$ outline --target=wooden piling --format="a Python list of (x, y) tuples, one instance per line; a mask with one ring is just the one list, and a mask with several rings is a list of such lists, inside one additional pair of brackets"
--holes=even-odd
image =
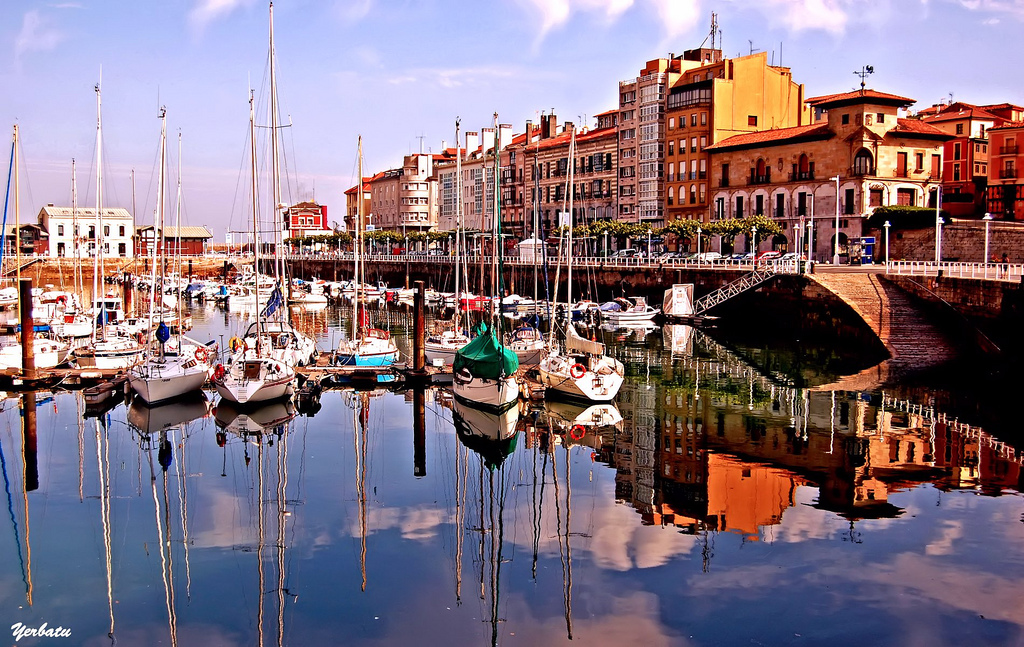
[(24, 470), (24, 486), (26, 492), (37, 490), (39, 486), (39, 480), (37, 462), (36, 394), (33, 390), (23, 394), (23, 444)]
[(426, 476), (426, 454), (425, 395), (425, 391), (423, 387), (413, 389), (414, 417), (414, 476), (418, 478)]
[(33, 282), (31, 278), (22, 278), (19, 287), (19, 297), (21, 305), (21, 322), (22, 366), (24, 378), (32, 381), (36, 376), (34, 350), (34, 323), (32, 313), (32, 292)]
[(414, 337), (413, 341), (414, 351), (414, 370), (418, 373), (422, 374), (425, 370), (426, 361), (425, 354), (425, 285), (424, 281), (419, 280), (414, 283), (415, 287), (414, 302)]

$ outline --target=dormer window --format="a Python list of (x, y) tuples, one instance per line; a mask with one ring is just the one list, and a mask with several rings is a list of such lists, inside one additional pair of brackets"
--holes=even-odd
[(842, 125), (848, 125), (850, 120), (849, 117), (851, 116), (847, 113), (848, 114), (843, 114), (841, 117), (841, 121)]

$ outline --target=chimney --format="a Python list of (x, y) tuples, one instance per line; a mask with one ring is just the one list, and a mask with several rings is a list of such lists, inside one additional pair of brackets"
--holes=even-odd
[(541, 139), (547, 139), (557, 134), (557, 117), (554, 113), (550, 115), (542, 115), (541, 120)]
[(532, 135), (533, 125), (532, 120), (526, 120), (526, 127), (525, 131), (526, 135), (526, 143), (528, 144), (532, 142)]
[(442, 139), (440, 149), (442, 154), (446, 151), (447, 147), (447, 143), (446, 140)]
[(468, 159), (469, 155), (476, 151), (479, 145), (479, 136), (477, 132), (466, 132), (466, 139), (464, 155), (464, 159)]
[(574, 131), (574, 123), (572, 122), (566, 122), (563, 124), (563, 128), (562, 132), (565, 133), (570, 133)]
[(481, 129), (480, 143), (483, 151), (484, 152), (494, 148), (495, 144), (494, 133), (495, 135), (495, 129), (490, 127), (486, 127)]
[(511, 124), (499, 124), (498, 138), (500, 148), (503, 149), (511, 143), (512, 139), (512, 128)]

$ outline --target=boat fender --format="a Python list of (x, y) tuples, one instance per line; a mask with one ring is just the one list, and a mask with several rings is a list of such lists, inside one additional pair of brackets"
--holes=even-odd
[(219, 381), (223, 379), (226, 374), (226, 370), (223, 364), (218, 363), (214, 371), (212, 376), (214, 381)]
[(581, 440), (585, 435), (585, 428), (581, 425), (573, 425), (570, 430), (570, 437), (574, 440)]
[(195, 350), (194, 355), (195, 359), (201, 362), (207, 362), (209, 359), (209, 352), (207, 348), (203, 347), (199, 347)]
[(570, 376), (574, 379), (579, 379), (583, 377), (586, 373), (586, 369), (583, 365), (579, 363), (575, 363), (570, 367), (569, 372)]

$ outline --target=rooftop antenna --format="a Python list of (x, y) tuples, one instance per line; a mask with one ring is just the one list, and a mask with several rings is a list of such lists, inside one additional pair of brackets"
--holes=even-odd
[(865, 80), (868, 76), (874, 73), (874, 69), (872, 65), (867, 65), (862, 67), (861, 71), (854, 71), (853, 73), (861, 78), (861, 85), (860, 83), (861, 92), (864, 93), (866, 85)]
[(425, 136), (425, 135), (420, 134), (422, 135), (415, 137), (420, 140), (419, 141), (419, 153), (422, 154), (423, 152), (423, 143)]

